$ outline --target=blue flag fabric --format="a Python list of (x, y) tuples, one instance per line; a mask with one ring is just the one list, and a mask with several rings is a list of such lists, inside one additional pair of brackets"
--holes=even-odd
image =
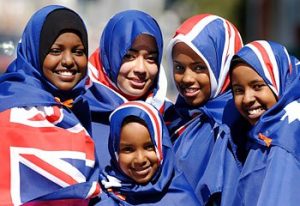
[[(101, 181), (105, 188), (98, 205), (103, 205), (107, 206), (112, 205), (200, 205), (192, 189), (182, 173), (177, 171), (174, 164), (175, 163), (175, 159), (168, 132), (165, 126), (162, 118), (158, 111), (148, 104), (142, 101), (132, 101), (124, 104), (117, 108), (111, 115), (111, 131), (109, 139), (109, 147), (112, 163), (113, 164), (102, 171)], [(129, 177), (124, 174), (118, 165), (118, 155), (120, 140), (121, 125), (124, 119), (129, 116), (135, 116), (142, 119), (146, 122), (150, 134), (151, 140), (155, 144), (155, 149), (160, 165), (160, 166), (156, 173), (150, 181), (144, 185), (137, 184)]]
[(248, 133), (248, 146), (249, 152), (238, 181), (237, 187), (232, 205), (298, 205), (300, 200), (299, 194), (300, 190), (300, 154), (299, 149), (300, 143), (299, 139), (300, 127), (300, 114), (299, 110), (300, 100), (300, 82), (297, 65), (298, 61), (295, 57), (290, 56), (283, 46), (274, 42), (266, 41), (255, 41), (248, 44), (238, 52), (236, 57), (241, 58), (249, 64), (264, 80), (270, 87), (277, 96), (279, 100), (275, 105), (263, 114), (259, 120)]

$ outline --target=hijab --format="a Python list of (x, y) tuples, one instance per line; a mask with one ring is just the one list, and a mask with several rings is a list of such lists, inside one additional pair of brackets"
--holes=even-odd
[(145, 101), (153, 105), (159, 110), (163, 110), (166, 93), (166, 77), (163, 69), (161, 65), (163, 50), (163, 40), (161, 31), (159, 26), (154, 18), (148, 14), (144, 12), (136, 10), (127, 10), (118, 13), (111, 18), (106, 25), (102, 33), (99, 47), (91, 56), (89, 60), (89, 74), (91, 81), (87, 86), (89, 89), (88, 93), (85, 95), (91, 105), (92, 111), (101, 112), (112, 112), (116, 107), (125, 102), (128, 101), (128, 97), (118, 88), (117, 79), (124, 55), (128, 52), (135, 40), (139, 35), (146, 34), (152, 36), (156, 42), (158, 53), (157, 64), (159, 69), (157, 78), (153, 86), (153, 89), (146, 94), (146, 99)]

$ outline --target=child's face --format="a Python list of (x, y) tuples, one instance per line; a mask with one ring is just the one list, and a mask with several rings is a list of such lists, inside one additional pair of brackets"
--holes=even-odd
[(186, 103), (192, 106), (198, 106), (202, 105), (209, 99), (211, 90), (209, 72), (207, 67), (202, 58), (198, 55), (188, 46), (184, 43), (180, 42), (174, 45), (172, 52), (173, 66), (173, 71), (175, 83), (178, 90), (181, 96), (185, 99)]
[(258, 121), (262, 114), (270, 108), (277, 102), (276, 98), (274, 94), (270, 88), (261, 77), (258, 73), (246, 64), (241, 63), (234, 68), (232, 72), (232, 92), (233, 90), (235, 104), (238, 110), (244, 118), (246, 118), (249, 123), (253, 125)]
[(158, 73), (158, 67), (157, 63), (158, 53), (155, 39), (151, 36), (147, 35), (139, 35), (135, 40), (131, 48), (125, 55), (118, 75), (117, 82), (119, 88), (126, 94), (137, 98), (141, 97), (147, 93), (155, 81)]
[(69, 32), (65, 33), (62, 33), (56, 40), (51, 47), (49, 52), (45, 58), (43, 65), (43, 72), (45, 77), (54, 85), (59, 89), (65, 91), (71, 90), (86, 74), (87, 64), (87, 57), (84, 51), (84, 47), (82, 43), (80, 38), (76, 34)]
[(139, 123), (135, 122), (131, 122), (124, 125), (121, 130), (120, 144), (119, 157), (119, 165), (121, 169), (126, 175), (130, 177), (136, 182), (140, 184), (145, 184), (149, 182), (159, 167), (159, 163), (158, 158), (156, 154), (154, 145), (151, 141), (149, 132), (147, 128), (143, 125)]

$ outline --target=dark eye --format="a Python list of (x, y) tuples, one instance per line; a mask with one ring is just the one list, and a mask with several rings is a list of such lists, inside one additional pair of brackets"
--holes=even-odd
[(126, 154), (130, 153), (134, 151), (134, 148), (130, 146), (124, 146), (120, 148), (120, 153), (126, 153)]
[(146, 150), (149, 151), (155, 151), (155, 148), (153, 144), (151, 143), (152, 144), (147, 144), (145, 147)]
[(197, 65), (192, 69), (196, 72), (200, 72), (198, 73), (206, 71), (208, 69), (206, 65)]
[(243, 93), (243, 89), (242, 88), (238, 86), (234, 86), (232, 89), (234, 95), (238, 95)]
[(183, 73), (185, 69), (183, 66), (177, 63), (174, 63), (173, 66), (174, 73)]
[(76, 49), (72, 52), (77, 56), (81, 56), (85, 55), (84, 50), (85, 49)]
[(157, 61), (157, 54), (151, 54), (146, 57), (146, 58), (148, 62), (152, 63), (156, 63)]
[(61, 54), (62, 50), (58, 48), (51, 48), (49, 52), (49, 54), (54, 55), (56, 56)]
[(262, 83), (260, 84), (255, 84), (253, 85), (253, 89), (257, 91), (261, 90), (264, 86), (265, 86), (267, 85)]
[(134, 55), (130, 53), (126, 53), (123, 58), (123, 61), (129, 61), (134, 60), (135, 56)]

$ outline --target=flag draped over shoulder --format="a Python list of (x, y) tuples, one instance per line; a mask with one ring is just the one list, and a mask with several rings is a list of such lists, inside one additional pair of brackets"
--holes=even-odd
[(51, 84), (43, 75), (39, 58), (39, 51), (40, 35), (43, 24), (48, 14), (58, 9), (68, 9), (61, 6), (46, 6), (35, 13), (28, 22), (17, 48), (17, 57), (11, 64), (6, 73), (0, 77), (0, 139), (1, 143), (0, 152), (1, 169), (0, 174), (1, 179), (0, 188), (0, 204), (7, 205), (18, 205), (26, 203), (33, 206), (36, 202), (47, 204), (51, 202), (54, 204), (63, 202), (67, 204), (87, 204), (89, 198), (99, 194), (100, 190), (98, 183), (98, 177), (99, 171), (94, 152), (94, 144), (86, 129), (82, 125), (79, 120), (81, 118), (80, 113), (84, 115), (88, 113), (86, 105), (80, 96), (84, 91), (86, 78), (82, 79), (74, 88), (66, 93), (67, 97), (73, 98), (73, 108), (81, 107), (81, 111), (76, 111), (76, 115), (66, 106), (55, 97), (65, 94)]
[(274, 42), (260, 41), (255, 41), (246, 45), (237, 55), (249, 64), (264, 80), (267, 83), (279, 100), (274, 106), (264, 113), (248, 134), (249, 142), (249, 153), (240, 176), (233, 205), (243, 204), (248, 205), (298, 205), (300, 200), (299, 194), (300, 192), (300, 142), (299, 138), (300, 130), (300, 82), (297, 65), (298, 60), (288, 54), (284, 47)]

